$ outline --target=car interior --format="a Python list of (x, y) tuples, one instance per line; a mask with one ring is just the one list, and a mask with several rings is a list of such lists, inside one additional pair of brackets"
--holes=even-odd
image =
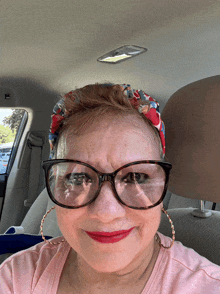
[[(167, 192), (164, 201), (164, 207), (170, 215), (175, 227), (176, 239), (216, 264), (220, 265), (220, 212), (219, 179), (220, 173), (219, 132), (218, 128), (220, 121), (220, 74), (219, 27), (220, 3), (216, 0), (164, 0), (132, 0), (116, 1), (90, 0), (72, 1), (66, 0), (10, 1), (2, 0), (1, 16), (2, 22), (0, 82), (0, 111), (7, 117), (6, 110), (15, 111), (24, 110), (20, 116), (6, 168), (0, 173), (0, 236), (10, 234), (10, 228), (14, 227), (13, 235), (26, 234), (40, 236), (41, 221), (47, 210), (54, 206), (47, 193), (42, 165), (42, 161), (48, 160), (49, 154), (48, 135), (53, 107), (63, 94), (88, 84), (103, 83), (130, 84), (133, 89), (141, 89), (159, 102), (161, 115), (166, 127), (166, 155), (165, 160), (173, 165)], [(54, 209), (44, 221), (44, 235), (54, 237), (61, 236)], [(166, 215), (162, 215), (159, 231), (165, 235), (172, 237), (170, 225)], [(5, 250), (0, 256), (0, 263), (14, 252)], [(3, 119), (0, 125), (9, 126), (13, 129), (11, 124), (5, 124)]]

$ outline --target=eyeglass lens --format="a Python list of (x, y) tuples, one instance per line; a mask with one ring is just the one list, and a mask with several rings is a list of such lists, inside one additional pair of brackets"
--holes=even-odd
[[(115, 181), (115, 185), (116, 191), (120, 199), (127, 205), (139, 208), (142, 207), (148, 207), (158, 202), (162, 195), (164, 190), (166, 175), (164, 170), (160, 165), (148, 163), (141, 163), (129, 166), (122, 169), (116, 174)], [(97, 173), (90, 168), (81, 164), (72, 162), (61, 162), (53, 165), (49, 171), (48, 183), (50, 191), (54, 199), (61, 204), (68, 206), (77, 207), (85, 204), (94, 198), (99, 188), (99, 178)]]

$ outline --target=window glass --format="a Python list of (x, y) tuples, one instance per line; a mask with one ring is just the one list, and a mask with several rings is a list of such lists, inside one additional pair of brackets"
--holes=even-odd
[(10, 157), (13, 147), (14, 142), (21, 123), (23, 117), (26, 111), (22, 109), (18, 109), (0, 108), (0, 174), (2, 174), (6, 173), (7, 168)]

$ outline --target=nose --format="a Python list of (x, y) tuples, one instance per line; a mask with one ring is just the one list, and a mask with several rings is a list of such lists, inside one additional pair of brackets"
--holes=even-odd
[(90, 215), (91, 218), (98, 218), (101, 222), (106, 223), (110, 222), (117, 218), (123, 218), (125, 215), (125, 206), (122, 205), (116, 198), (111, 184), (109, 181), (105, 181), (102, 185), (100, 192), (98, 196), (95, 201), (91, 203), (88, 207), (88, 211)]

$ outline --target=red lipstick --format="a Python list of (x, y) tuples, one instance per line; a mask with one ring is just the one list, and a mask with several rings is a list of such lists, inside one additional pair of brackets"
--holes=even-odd
[(85, 231), (88, 235), (89, 237), (98, 242), (103, 243), (114, 243), (118, 242), (123, 239), (127, 237), (134, 228), (134, 227), (128, 230), (124, 230), (112, 232), (93, 232)]

